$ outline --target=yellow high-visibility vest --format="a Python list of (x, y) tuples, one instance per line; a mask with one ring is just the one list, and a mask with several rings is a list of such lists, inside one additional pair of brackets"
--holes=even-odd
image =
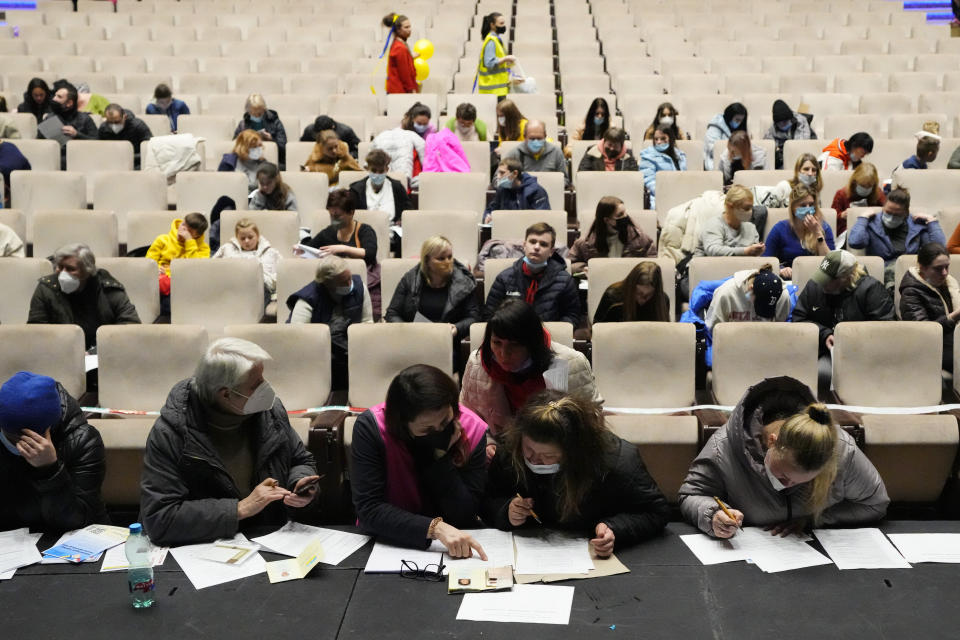
[(498, 65), (492, 68), (487, 68), (484, 64), (483, 57), (487, 42), (493, 41), (495, 45), (495, 54), (497, 58), (502, 58), (506, 55), (501, 42), (496, 33), (492, 31), (484, 39), (481, 49), (477, 71), (478, 79), (478, 92), (482, 94), (491, 94), (503, 96), (508, 94), (510, 82), (510, 74), (508, 68), (504, 65)]

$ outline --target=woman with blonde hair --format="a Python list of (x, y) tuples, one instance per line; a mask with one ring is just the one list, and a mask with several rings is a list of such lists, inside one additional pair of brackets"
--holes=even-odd
[(598, 557), (607, 557), (613, 552), (657, 535), (663, 530), (669, 517), (669, 507), (662, 493), (646, 469), (637, 447), (612, 433), (606, 426), (600, 406), (587, 397), (549, 389), (536, 395), (521, 409), (489, 468), (487, 494), (483, 509), (485, 521), (505, 531), (530, 525), (564, 529), (589, 536)]
[(724, 201), (724, 210), (720, 215), (709, 218), (702, 223), (694, 255), (711, 257), (730, 256), (759, 256), (765, 246), (760, 241), (758, 231), (752, 221), (754, 210), (754, 201), (752, 192), (741, 185), (732, 185), (726, 194)]
[(305, 171), (325, 173), (328, 177), (328, 184), (332, 187), (338, 185), (340, 171), (363, 171), (355, 159), (350, 155), (348, 144), (340, 140), (332, 130), (321, 132), (311, 154), (303, 167)]
[(276, 111), (267, 108), (265, 100), (260, 93), (251, 93), (245, 101), (245, 112), (234, 133), (235, 138), (243, 131), (249, 130), (254, 132), (264, 141), (271, 141), (277, 143), (279, 155), (279, 162), (282, 166), (285, 161), (285, 148), (287, 140), (284, 126)]
[(664, 290), (662, 275), (659, 265), (653, 261), (643, 261), (633, 267), (625, 279), (614, 283), (605, 290), (593, 318), (593, 323), (603, 322), (644, 321), (666, 322), (670, 320), (669, 300)]
[(248, 192), (254, 191), (257, 187), (257, 171), (267, 162), (263, 155), (263, 148), (261, 140), (255, 131), (246, 130), (239, 133), (236, 137), (232, 152), (223, 155), (217, 170), (221, 172), (241, 172), (247, 177), (248, 185)]
[(818, 202), (818, 193), (804, 184), (799, 184), (792, 189), (789, 207), (789, 219), (776, 223), (767, 234), (763, 256), (777, 257), (780, 263), (780, 277), (789, 280), (792, 276), (792, 261), (799, 256), (815, 255), (824, 256), (835, 248), (832, 229), (824, 220)]
[(453, 258), (452, 245), (445, 236), (435, 235), (423, 241), (420, 254), (420, 263), (404, 274), (395, 291), (385, 314), (386, 322), (414, 322), (420, 316), (432, 322), (448, 322), (457, 341), (469, 335), (469, 326), (480, 319), (480, 309), (475, 293), (476, 281), (467, 267)]
[(259, 261), (262, 267), (265, 292), (265, 301), (268, 302), (276, 293), (277, 265), (281, 258), (280, 254), (260, 232), (257, 224), (248, 218), (242, 218), (235, 224), (235, 235), (229, 242), (221, 245), (212, 258), (238, 258), (255, 259)]
[[(812, 525), (820, 527), (862, 524), (879, 520), (885, 515), (889, 500), (881, 477), (850, 435), (837, 427), (825, 405), (818, 404), (810, 389), (792, 377), (767, 378), (748, 389), (723, 427), (712, 436), (694, 461), (679, 492), (680, 509), (685, 520), (712, 537), (729, 538), (737, 534), (740, 526), (760, 526), (780, 536), (803, 532)], [(715, 497), (722, 501), (733, 519), (724, 512)]]
[(846, 228), (846, 212), (851, 207), (882, 207), (886, 201), (875, 165), (863, 161), (853, 172), (846, 186), (838, 190), (833, 198), (832, 207), (837, 211), (837, 234), (842, 233)]

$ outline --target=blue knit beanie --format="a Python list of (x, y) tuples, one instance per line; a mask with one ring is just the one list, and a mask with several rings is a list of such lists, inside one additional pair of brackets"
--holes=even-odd
[(0, 429), (10, 432), (19, 432), (26, 428), (43, 434), (61, 418), (61, 404), (56, 382), (53, 378), (28, 372), (22, 371), (15, 374), (0, 387)]

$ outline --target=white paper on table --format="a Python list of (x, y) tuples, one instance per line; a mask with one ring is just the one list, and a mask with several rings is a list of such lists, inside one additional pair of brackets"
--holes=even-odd
[(36, 546), (37, 542), (42, 534), (30, 534), (27, 527), (18, 529), (0, 532), (0, 579), (11, 579), (16, 569), (40, 562), (42, 557)]
[[(411, 549), (392, 545), (377, 541), (369, 557), (364, 570), (365, 573), (400, 573), (402, 561), (412, 562), (422, 571), (427, 565), (438, 564), (442, 561), (446, 564), (445, 549), (442, 556), (440, 551)], [(442, 574), (446, 575), (449, 571), (445, 568)]]
[(457, 617), (458, 620), (551, 624), (568, 625), (575, 588), (570, 586), (561, 586), (526, 584), (516, 584), (511, 591), (488, 593), (468, 593), (464, 595)]
[(251, 539), (266, 549), (280, 554), (295, 557), (299, 556), (314, 538), (320, 538), (323, 546), (324, 556), (320, 561), (326, 564), (337, 565), (355, 552), (370, 540), (371, 536), (311, 526), (291, 521), (273, 533)]
[(70, 560), (74, 562), (97, 560), (105, 550), (122, 543), (126, 540), (129, 533), (128, 528), (97, 524), (93, 524), (61, 537), (57, 544), (43, 552), (45, 557), (50, 557)]
[(566, 392), (568, 391), (569, 368), (569, 362), (560, 358), (554, 358), (549, 368), (542, 373), (546, 389), (556, 390)]
[[(515, 566), (513, 538), (512, 532), (495, 529), (466, 530), (480, 545), (487, 556), (487, 561), (481, 560), (475, 549), (471, 558), (465, 558), (461, 559), (444, 556), (444, 563), (455, 568), (492, 568), (508, 566)], [(446, 548), (437, 540), (433, 540), (429, 549), (431, 551), (446, 553)]]
[(749, 560), (746, 554), (742, 549), (735, 548), (729, 539), (721, 539), (713, 538), (705, 534), (689, 534), (680, 536), (680, 538), (703, 565), (710, 565), (728, 562)]
[[(103, 562), (99, 572), (104, 572), (121, 571), (129, 569), (129, 564), (125, 552), (125, 542), (106, 551), (103, 556)], [(169, 547), (156, 547), (151, 544), (151, 552), (152, 566), (161, 566), (165, 561), (169, 551)]]
[(207, 547), (199, 556), (203, 559), (216, 562), (233, 565), (239, 565), (248, 560), (259, 551), (260, 547), (258, 544), (251, 542), (238, 542), (232, 539), (219, 539)]
[(854, 569), (912, 568), (878, 528), (860, 528), (858, 529), (818, 529), (813, 532), (839, 570)]
[(831, 560), (811, 547), (802, 539), (793, 535), (785, 537), (776, 536), (758, 527), (745, 527), (730, 540), (734, 547), (745, 552), (749, 559), (762, 570), (770, 573), (828, 564), (832, 564)]
[[(253, 557), (239, 565), (231, 565), (205, 560), (200, 557), (214, 543), (205, 543), (171, 548), (170, 551), (182, 569), (197, 590), (266, 572), (265, 562), (258, 552)], [(242, 534), (237, 534), (231, 541), (248, 544), (249, 540)]]
[[(42, 556), (41, 564), (76, 564), (67, 559), (49, 556)], [(60, 536), (54, 546), (62, 544), (80, 530), (72, 530), (74, 531), (69, 531)], [(83, 561), (85, 563), (91, 563), (99, 561), (103, 556), (102, 552)]]
[(914, 563), (926, 562), (945, 563), (960, 563), (960, 534), (954, 533), (931, 533), (895, 534), (891, 533), (886, 535), (909, 562)]
[(531, 537), (515, 535), (516, 555), (515, 574), (585, 574), (594, 569), (593, 561), (590, 556), (588, 539), (559, 532), (548, 532), (545, 536)]

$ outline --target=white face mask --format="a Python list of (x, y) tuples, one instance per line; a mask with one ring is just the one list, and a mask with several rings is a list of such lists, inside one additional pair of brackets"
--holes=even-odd
[(873, 187), (860, 185), (859, 184), (855, 186), (855, 190), (858, 195), (865, 198), (869, 196), (873, 193), (874, 189)]
[(109, 128), (114, 134), (118, 134), (122, 131), (124, 126), (123, 123), (118, 123), (114, 124), (109, 124)]
[(671, 116), (663, 116), (659, 118), (659, 124), (667, 126), (671, 126), (674, 122), (674, 118)]
[(798, 174), (798, 180), (803, 184), (808, 186), (812, 186), (816, 183), (817, 177), (815, 174), (811, 175), (812, 174)]
[(263, 151), (262, 147), (250, 148), (248, 153), (249, 159), (256, 161), (262, 159)]
[(58, 276), (58, 281), (61, 291), (66, 294), (70, 294), (78, 290), (80, 285), (79, 279), (69, 273), (65, 270), (62, 270)]
[(241, 411), (241, 415), (249, 415), (269, 410), (273, 407), (276, 398), (276, 394), (270, 385), (265, 379), (254, 391), (250, 396), (246, 396), (234, 390), (230, 390), (237, 395), (248, 399)]
[(764, 468), (769, 481), (774, 490), (780, 492), (787, 488), (771, 471), (769, 467), (767, 462), (767, 458), (765, 456), (764, 461)]
[(500, 126), (505, 126), (506, 122), (506, 120), (505, 116), (498, 116), (498, 122)]
[(525, 459), (523, 459), (528, 469), (533, 473), (539, 475), (552, 475), (558, 473), (560, 468), (560, 463), (556, 463), (547, 465), (540, 465), (534, 464)]

